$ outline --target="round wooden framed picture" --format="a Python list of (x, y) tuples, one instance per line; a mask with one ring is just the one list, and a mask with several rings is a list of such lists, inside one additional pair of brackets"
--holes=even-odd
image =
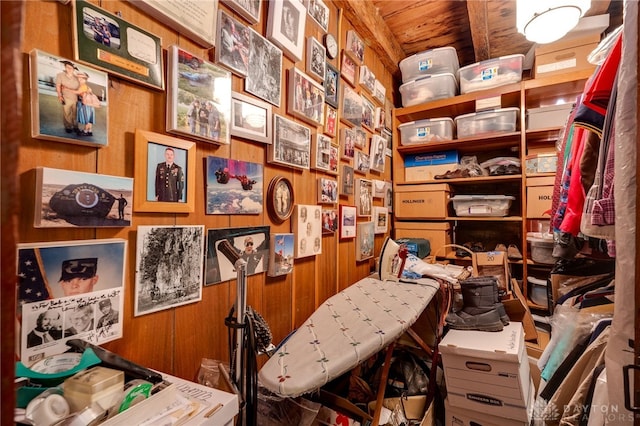
[(288, 179), (282, 176), (276, 176), (271, 181), (268, 188), (267, 197), (267, 206), (269, 215), (274, 222), (281, 223), (288, 219), (292, 214), (294, 203), (294, 196), (292, 184)]

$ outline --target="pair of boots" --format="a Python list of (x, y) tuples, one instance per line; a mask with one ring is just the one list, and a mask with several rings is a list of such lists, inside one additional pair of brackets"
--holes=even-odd
[(447, 315), (446, 320), (447, 325), (452, 329), (465, 330), (494, 331), (502, 331), (504, 326), (509, 324), (509, 318), (499, 298), (498, 282), (496, 277), (481, 276), (483, 277), (473, 277), (460, 282), (463, 299), (463, 308), (457, 312), (452, 312)]

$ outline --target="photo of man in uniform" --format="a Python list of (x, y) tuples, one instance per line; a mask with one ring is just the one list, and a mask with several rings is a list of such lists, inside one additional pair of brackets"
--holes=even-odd
[(119, 319), (119, 312), (113, 308), (112, 303), (110, 299), (106, 299), (99, 302), (98, 307), (102, 315), (98, 320), (97, 327), (98, 329), (106, 326), (110, 326), (118, 323)]
[(82, 258), (80, 259), (71, 259), (63, 261), (61, 275), (59, 281), (65, 296), (73, 296), (92, 292), (99, 278), (97, 274), (97, 258)]
[(165, 161), (157, 164), (155, 179), (155, 195), (156, 201), (169, 202), (182, 202), (185, 183), (184, 173), (182, 167), (174, 163), (175, 155), (174, 148), (167, 147), (164, 152)]

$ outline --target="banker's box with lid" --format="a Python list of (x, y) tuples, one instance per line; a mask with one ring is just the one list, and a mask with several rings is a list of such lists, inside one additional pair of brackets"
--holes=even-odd
[(524, 55), (520, 54), (515, 54), (478, 62), (458, 69), (458, 78), (460, 86), (460, 93), (463, 94), (492, 88), (513, 83), (517, 83), (521, 81)]
[(445, 219), (448, 215), (448, 208), (450, 189), (449, 184), (427, 184), (423, 185), (416, 185), (398, 186), (395, 191), (394, 195), (395, 199), (394, 210), (395, 218), (400, 219)]
[(451, 198), (455, 212), (457, 216), (489, 216), (493, 217), (508, 216), (511, 205), (515, 197), (504, 195), (456, 195)]
[(532, 383), (524, 338), (524, 330), (520, 322), (512, 322), (499, 332), (489, 332), (473, 330), (449, 330), (438, 346), (442, 357), (448, 399), (451, 405), (511, 419), (528, 421), (527, 411)]
[(425, 75), (429, 75), (447, 73), (456, 74), (459, 68), (459, 63), (457, 53), (454, 47), (441, 47), (417, 53), (400, 61), (399, 65), (402, 75), (403, 82), (407, 82)]
[(514, 107), (502, 108), (466, 114), (455, 117), (454, 121), (456, 126), (457, 136), (459, 139), (484, 135), (495, 133), (508, 133), (515, 132), (517, 128), (517, 120), (519, 108)]
[(411, 145), (443, 140), (453, 140), (453, 119), (446, 117), (444, 118), (437, 118), (420, 120), (412, 122), (404, 123), (398, 126), (400, 133), (400, 145)]
[(456, 77), (450, 73), (427, 75), (405, 83), (401, 85), (399, 89), (401, 94), (403, 107), (407, 107), (441, 99), (449, 98), (455, 96), (457, 92), (457, 84)]

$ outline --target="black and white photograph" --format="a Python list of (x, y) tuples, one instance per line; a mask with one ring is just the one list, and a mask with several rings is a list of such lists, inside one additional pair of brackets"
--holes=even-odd
[(123, 227), (131, 225), (133, 193), (133, 179), (124, 177), (81, 172), (43, 167), (38, 167), (36, 171), (36, 184), (34, 228), (87, 227), (97, 228), (104, 227)]
[(70, 60), (34, 49), (30, 52), (31, 112), (32, 136), (39, 139), (70, 143), (100, 148), (108, 145), (108, 110), (109, 104), (107, 96), (109, 82), (107, 73), (76, 63)]
[(307, 38), (307, 48), (306, 73), (322, 83), (325, 79), (326, 57), (326, 48), (315, 37), (311, 36)]
[(374, 221), (370, 221), (366, 222), (362, 222), (357, 224), (356, 253), (356, 260), (360, 261), (373, 258), (375, 234), (374, 225)]
[(332, 144), (332, 140), (325, 135), (318, 133), (313, 145), (312, 156), (312, 168), (316, 170), (337, 174), (338, 154), (338, 147)]
[(250, 36), (250, 48), (249, 61), (250, 65), (245, 81), (245, 91), (246, 91), (278, 107), (280, 106), (281, 100), (282, 60), (282, 52), (279, 48), (255, 31), (251, 29)]
[(326, 61), (324, 85), (325, 97), (325, 102), (335, 108), (337, 109), (339, 101), (340, 75), (338, 69)]
[(306, 0), (306, 5), (308, 13), (317, 24), (322, 28), (324, 32), (328, 32), (330, 13), (328, 6), (321, 0)]
[(386, 127), (381, 130), (381, 135), (385, 141), (385, 152), (388, 157), (392, 157), (392, 132)]
[(298, 0), (281, 0), (269, 2), (269, 7), (266, 37), (279, 47), (291, 61), (297, 62), (303, 59), (305, 27), (306, 23), (306, 9), (303, 3)]
[(221, 0), (224, 4), (242, 16), (245, 20), (251, 24), (259, 23), (261, 17), (262, 7), (263, 0)]
[(304, 169), (310, 169), (311, 137), (311, 129), (277, 114), (273, 114), (274, 120), (273, 130), (274, 135), (272, 144), (268, 146), (268, 162), (283, 165), (289, 167)]
[(268, 144), (272, 143), (272, 106), (266, 102), (261, 101), (255, 98), (239, 92), (232, 92), (231, 115), (231, 120), (230, 131), (231, 135), (243, 138), (254, 142), (258, 142)]
[(375, 84), (376, 80), (375, 76), (371, 70), (365, 65), (361, 65), (359, 69), (360, 73), (359, 74), (359, 84), (369, 92), (369, 93), (374, 94), (375, 92)]
[(356, 180), (355, 190), (356, 188), (355, 198), (357, 210), (357, 217), (368, 217), (372, 215), (373, 199), (373, 185), (372, 180), (360, 178)]
[(289, 85), (287, 107), (287, 112), (316, 126), (324, 124), (323, 116), (324, 110), (324, 89), (320, 84), (298, 69), (294, 67), (288, 70), (289, 76)]
[(392, 187), (393, 187), (391, 182), (385, 182), (385, 192), (383, 200), (383, 205), (387, 208), (389, 213), (393, 213), (393, 191)]
[(354, 168), (355, 172), (361, 174), (365, 174), (369, 173), (370, 169), (370, 155), (361, 151), (356, 150), (355, 154), (354, 163)]
[(360, 126), (362, 121), (363, 111), (362, 97), (354, 89), (347, 85), (343, 85), (342, 114), (340, 119), (355, 126)]
[(371, 131), (374, 131), (374, 125), (375, 107), (373, 103), (365, 96), (361, 94), (361, 102), (362, 114), (361, 125)]
[(374, 134), (371, 139), (370, 152), (370, 158), (371, 160), (370, 169), (376, 171), (380, 173), (384, 173), (385, 169), (386, 157), (386, 141), (380, 135)]
[(341, 173), (342, 182), (340, 195), (344, 195), (346, 196), (354, 194), (354, 169), (349, 165), (343, 165), (342, 168), (342, 175)]
[(374, 97), (379, 103), (383, 105), (385, 101), (386, 97), (386, 89), (385, 87), (380, 80), (376, 79), (375, 81), (374, 88)]
[(388, 208), (379, 206), (373, 206), (373, 213), (372, 220), (374, 224), (374, 234), (385, 234), (388, 230)]
[(241, 76), (246, 76), (248, 71), (251, 38), (250, 29), (245, 25), (222, 10), (218, 10), (218, 27), (216, 35), (215, 62), (225, 67), (235, 74)]
[(292, 215), (292, 231), (296, 237), (295, 254), (295, 259), (322, 254), (322, 207), (318, 205), (301, 205), (299, 204), (294, 207), (294, 211)]
[(347, 33), (345, 49), (349, 55), (353, 57), (356, 61), (358, 65), (362, 64), (364, 60), (364, 43), (355, 30), (349, 30)]
[(385, 194), (386, 185), (386, 181), (376, 179), (372, 179), (374, 191), (373, 194), (373, 198), (383, 199)]
[(138, 316), (200, 301), (202, 296), (204, 246), (205, 242), (204, 225), (189, 225), (187, 226), (138, 226), (136, 253), (135, 298), (134, 316)]
[(354, 127), (353, 129), (355, 141), (354, 144), (355, 144), (355, 148), (362, 150), (367, 150), (367, 142), (368, 136), (367, 132), (360, 127)]
[(336, 204), (338, 200), (338, 183), (335, 179), (331, 179), (322, 177), (318, 179), (318, 200), (317, 200), (319, 204)]
[(211, 285), (237, 278), (237, 272), (231, 260), (227, 258), (219, 246), (225, 240), (229, 242), (236, 252), (246, 263), (246, 271), (247, 277), (267, 271), (269, 266), (270, 226), (259, 226), (259, 227), (225, 228), (207, 229), (207, 242), (206, 265), (205, 285)]

